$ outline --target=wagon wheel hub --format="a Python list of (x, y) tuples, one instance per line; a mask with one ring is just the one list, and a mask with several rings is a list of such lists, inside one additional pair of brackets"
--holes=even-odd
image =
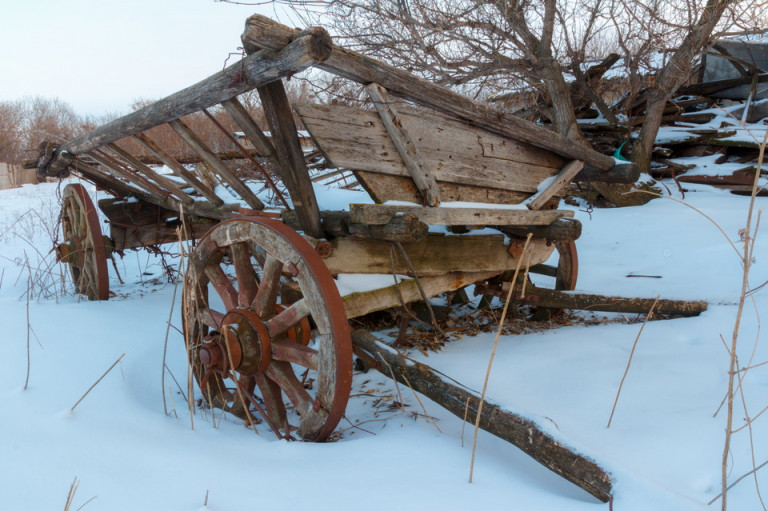
[[(223, 319), (221, 329), (223, 335), (219, 337), (219, 341), (215, 344), (222, 353), (223, 360), (219, 361), (219, 366), (223, 363), (226, 367), (230, 367), (242, 374), (251, 375), (264, 372), (269, 366), (272, 354), (271, 350), (272, 338), (265, 324), (257, 314), (251, 310), (238, 308), (229, 311)], [(212, 351), (212, 361), (217, 355)], [(201, 361), (206, 364), (201, 352)]]

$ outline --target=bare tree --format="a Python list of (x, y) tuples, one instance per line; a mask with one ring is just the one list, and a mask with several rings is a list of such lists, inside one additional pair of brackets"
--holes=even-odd
[[(486, 101), (506, 100), (505, 107), (527, 113), (531, 119), (551, 124), (555, 130), (575, 140), (587, 143), (578, 126), (576, 111), (584, 105), (594, 106), (607, 120), (623, 129), (628, 139), (633, 126), (643, 125), (632, 147), (632, 159), (647, 171), (666, 102), (690, 79), (699, 57), (717, 35), (759, 31), (767, 5), (756, 0), (329, 0), (323, 3), (295, 0), (290, 3), (312, 23), (330, 25), (342, 44)], [(600, 79), (606, 68), (621, 58), (619, 73), (627, 97), (616, 103), (607, 91), (610, 82)], [(309, 10), (321, 3), (325, 8), (322, 12)], [(619, 194), (612, 194), (614, 202), (621, 200)], [(589, 67), (602, 60), (605, 66)]]

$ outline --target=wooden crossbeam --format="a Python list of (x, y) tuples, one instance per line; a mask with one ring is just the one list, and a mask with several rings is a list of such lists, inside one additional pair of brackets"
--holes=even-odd
[(189, 87), (137, 111), (101, 126), (89, 134), (63, 144), (60, 151), (75, 155), (88, 152), (100, 146), (152, 128), (212, 106), (285, 76), (292, 75), (325, 59), (330, 53), (331, 40), (326, 31), (320, 28), (315, 28), (305, 32), (278, 52), (261, 52), (251, 55), (219, 72)]
[(350, 204), (350, 221), (357, 223), (363, 223), (380, 225), (389, 222), (392, 217), (399, 214), (412, 214), (428, 225), (467, 225), (481, 226), (485, 225), (530, 226), (549, 225), (561, 218), (574, 216), (574, 212), (566, 210), (555, 210), (533, 211), (525, 209), (457, 208), (431, 208), (416, 206), (402, 206), (366, 204)]
[(370, 83), (364, 87), (375, 107), (389, 136), (394, 144), (405, 166), (419, 191), (424, 199), (424, 205), (434, 207), (440, 204), (440, 194), (436, 180), (425, 161), (421, 156), (415, 142), (401, 122), (399, 113), (392, 103), (386, 89), (375, 83)]

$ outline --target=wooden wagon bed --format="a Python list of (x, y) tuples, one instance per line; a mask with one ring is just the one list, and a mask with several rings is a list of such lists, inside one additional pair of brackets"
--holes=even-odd
[[(331, 434), (344, 413), (352, 378), (352, 345), (348, 319), (386, 308), (403, 305), (474, 284), (491, 295), (506, 291), (511, 270), (522, 264), (551, 277), (555, 288), (574, 289), (577, 270), (575, 246), (581, 227), (571, 212), (556, 209), (564, 188), (574, 179), (610, 182), (633, 182), (639, 169), (572, 141), (544, 127), (527, 122), (375, 60), (334, 45), (324, 29), (291, 30), (257, 14), (247, 21), (243, 41), (249, 56), (209, 78), (62, 145), (44, 144), (36, 164), (39, 177), (64, 177), (73, 172), (115, 196), (98, 204), (110, 222), (110, 236), (103, 236), (87, 192), (78, 184), (68, 187), (62, 212), (63, 242), (55, 248), (61, 260), (69, 264), (79, 291), (94, 299), (108, 298), (105, 260), (110, 251), (161, 244), (181, 237), (199, 239), (190, 256), (184, 291), (184, 331), (192, 367), (205, 400), (251, 422), (256, 412), (281, 439), (297, 431), (303, 439), (321, 441)], [(252, 146), (248, 150), (234, 142), (244, 158), (259, 166), (254, 154), (269, 161), (290, 195), (280, 212), (269, 212), (248, 182), (240, 179), (218, 154), (183, 119), (200, 111), (215, 123), (210, 108), (224, 110)], [(346, 211), (320, 211), (292, 115), (297, 112), (318, 147), (333, 165), (352, 171), (376, 204), (354, 204)], [(289, 103), (282, 81), (311, 66), (358, 83), (369, 93), (371, 109)], [(341, 297), (333, 280), (338, 274), (393, 273), (410, 277), (388, 287)], [(190, 169), (152, 139), (151, 128), (167, 124), (207, 167), (204, 175)], [(237, 96), (257, 89), (268, 126), (259, 126)], [(122, 139), (133, 139), (171, 172), (162, 174), (120, 145)], [(492, 226), (494, 234), (464, 235), (450, 232)], [(216, 191), (222, 185), (238, 202), (228, 204)], [(557, 266), (542, 265), (556, 249), (561, 257)], [(310, 389), (297, 368), (317, 375)], [(298, 424), (285, 406), (286, 398), (298, 414)], [(266, 172), (260, 184), (274, 186)]]

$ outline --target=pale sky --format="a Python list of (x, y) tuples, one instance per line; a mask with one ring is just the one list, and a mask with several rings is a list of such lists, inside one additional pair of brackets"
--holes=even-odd
[(303, 23), (278, 5), (244, 6), (208, 0), (0, 0), (0, 101), (20, 99), (27, 96), (57, 97), (69, 103), (77, 114), (98, 116), (108, 113), (126, 114), (133, 99), (157, 99), (182, 89), (222, 69), (229, 52), (237, 52), (246, 18), (257, 11), (292, 27)]

